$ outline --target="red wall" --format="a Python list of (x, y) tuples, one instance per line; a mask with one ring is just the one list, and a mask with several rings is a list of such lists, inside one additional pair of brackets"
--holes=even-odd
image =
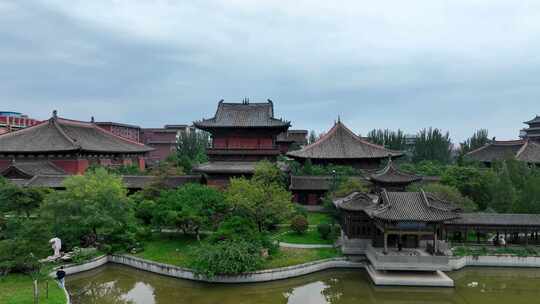
[(4, 170), (5, 169), (10, 166), (11, 162), (11, 160), (0, 160), (0, 171)]
[(227, 137), (214, 137), (213, 142), (213, 148), (220, 149), (228, 149), (226, 148), (235, 149), (273, 149), (273, 141), (272, 137), (247, 137), (229, 136)]
[(70, 174), (84, 174), (89, 165), (89, 161), (86, 159), (68, 159), (64, 160), (50, 160), (52, 163), (61, 168), (67, 173)]

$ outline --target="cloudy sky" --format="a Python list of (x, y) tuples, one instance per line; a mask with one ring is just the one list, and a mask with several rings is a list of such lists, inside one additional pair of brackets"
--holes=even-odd
[(400, 128), (410, 133), (429, 126), (449, 130), (455, 141), (463, 140), (479, 128), (486, 128), (499, 139), (515, 138), (524, 121), (540, 113), (540, 0), (366, 1), (291, 0), (169, 1), (132, 0), (126, 1), (76, 0), (52, 1), (0, 0), (0, 109), (23, 112), (37, 118), (46, 119), (54, 108), (64, 117), (87, 120), (92, 116), (101, 121), (115, 121), (151, 127), (191, 121), (212, 116), (219, 100), (238, 101), (247, 96), (252, 102), (273, 99), (277, 116), (292, 120), (294, 128), (314, 129), (319, 132), (329, 128), (338, 116), (355, 131), (364, 134), (372, 128)]

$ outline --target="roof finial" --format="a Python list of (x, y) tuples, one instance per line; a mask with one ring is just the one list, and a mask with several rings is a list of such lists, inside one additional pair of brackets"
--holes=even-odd
[(273, 101), (271, 99), (267, 99), (267, 101), (271, 104), (273, 104)]
[(223, 103), (224, 101), (224, 99), (221, 99), (219, 102), (219, 104)]
[(340, 115), (338, 115), (338, 123), (341, 123), (340, 119)]
[(55, 120), (57, 117), (57, 110), (53, 110), (52, 115), (52, 116)]
[(91, 116), (91, 123), (94, 123), (95, 122), (94, 117), (95, 116)]

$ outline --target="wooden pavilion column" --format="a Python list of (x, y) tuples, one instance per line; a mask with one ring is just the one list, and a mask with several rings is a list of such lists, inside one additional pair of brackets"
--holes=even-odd
[(387, 246), (388, 241), (387, 243), (388, 234), (386, 228), (386, 226), (384, 230), (383, 234), (384, 233), (383, 237), (384, 243), (384, 248), (383, 253), (386, 254), (387, 254), (388, 250), (388, 244)]
[(437, 225), (436, 223), (434, 227), (433, 240), (433, 254), (435, 255), (437, 251)]

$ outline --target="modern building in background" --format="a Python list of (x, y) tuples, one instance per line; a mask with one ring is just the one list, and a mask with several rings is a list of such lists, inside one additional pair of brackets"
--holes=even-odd
[(2, 134), (22, 129), (31, 126), (38, 124), (41, 121), (34, 119), (28, 117), (28, 116), (18, 112), (6, 111), (0, 111), (0, 134)]
[(142, 142), (141, 139), (141, 127), (134, 125), (120, 123), (114, 122), (95, 122), (96, 125), (118, 136), (134, 141), (138, 142)]

